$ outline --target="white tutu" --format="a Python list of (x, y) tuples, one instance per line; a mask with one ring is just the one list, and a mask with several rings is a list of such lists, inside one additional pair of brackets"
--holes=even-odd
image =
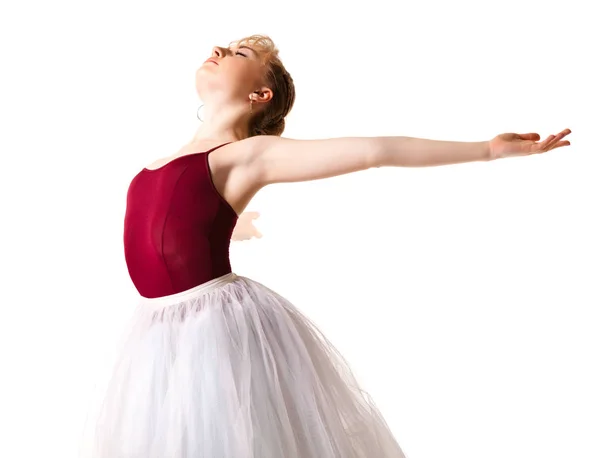
[(89, 423), (82, 455), (88, 458), (404, 458), (404, 454), (372, 400), (359, 387), (344, 359), (318, 329), (287, 300), (258, 282), (231, 273), (181, 293), (154, 299), (141, 298), (126, 336), (105, 397), (99, 410)]

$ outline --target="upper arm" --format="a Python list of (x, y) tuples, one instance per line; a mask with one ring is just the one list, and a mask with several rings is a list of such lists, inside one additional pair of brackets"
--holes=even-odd
[(271, 136), (254, 137), (255, 146), (247, 164), (256, 178), (262, 186), (274, 183), (307, 181), (331, 177), (368, 169), (375, 163), (373, 159), (377, 152), (377, 137), (350, 137), (310, 140), (300, 140)]

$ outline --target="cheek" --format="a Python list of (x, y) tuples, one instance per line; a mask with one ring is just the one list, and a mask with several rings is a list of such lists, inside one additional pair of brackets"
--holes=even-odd
[(257, 76), (259, 69), (247, 63), (237, 62), (233, 65), (222, 65), (217, 68), (199, 68), (196, 72), (196, 85), (199, 92), (215, 90), (228, 92), (236, 97), (240, 97), (245, 96), (259, 87)]
[(253, 90), (255, 78), (254, 69), (242, 66), (238, 66), (240, 67), (232, 68), (227, 74), (227, 82), (232, 85), (236, 87), (236, 92), (243, 93), (251, 92)]
[(240, 62), (239, 65), (234, 66), (233, 65), (231, 69), (235, 79), (242, 81), (244, 81), (247, 85), (254, 86), (255, 82), (259, 80), (260, 70), (257, 66), (250, 62)]

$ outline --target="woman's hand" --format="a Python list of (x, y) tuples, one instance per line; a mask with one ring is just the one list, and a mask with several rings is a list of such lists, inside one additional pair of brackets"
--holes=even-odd
[(258, 218), (261, 215), (257, 212), (243, 212), (239, 217), (236, 225), (233, 231), (231, 239), (233, 241), (238, 241), (249, 240), (253, 238), (251, 237), (261, 238), (262, 234), (257, 230), (252, 221)]
[(572, 132), (570, 129), (565, 129), (557, 135), (551, 135), (542, 142), (536, 142), (540, 139), (540, 135), (536, 133), (523, 134), (509, 133), (502, 134), (497, 136), (489, 142), (490, 154), (490, 159), (496, 159), (514, 156), (524, 156), (546, 152), (559, 147), (571, 145), (569, 141), (563, 141), (562, 139)]

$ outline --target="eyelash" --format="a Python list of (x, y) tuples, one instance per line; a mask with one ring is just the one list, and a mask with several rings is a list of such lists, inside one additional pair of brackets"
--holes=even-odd
[(244, 57), (248, 57), (247, 56), (238, 51), (237, 53), (236, 51), (236, 55), (240, 54), (241, 55)]

